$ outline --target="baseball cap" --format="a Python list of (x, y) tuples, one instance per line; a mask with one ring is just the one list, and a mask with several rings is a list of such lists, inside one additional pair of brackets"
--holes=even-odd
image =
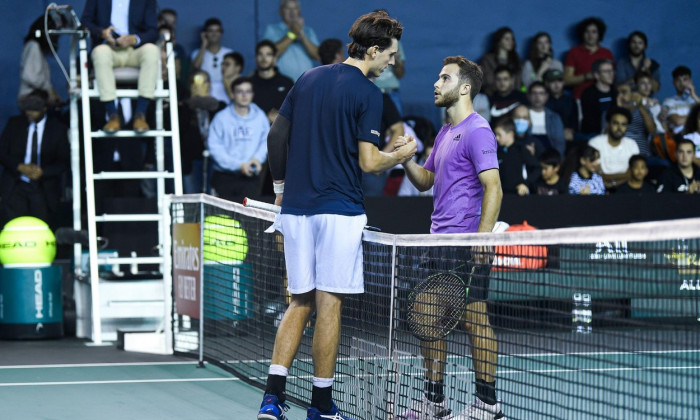
[(563, 73), (561, 70), (557, 69), (548, 69), (543, 76), (543, 80), (546, 82), (549, 82), (557, 80), (563, 80)]

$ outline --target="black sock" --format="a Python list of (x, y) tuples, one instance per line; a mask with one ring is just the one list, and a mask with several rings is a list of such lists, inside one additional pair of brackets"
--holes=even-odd
[(332, 386), (326, 387), (321, 388), (313, 385), (312, 392), (311, 406), (319, 409), (323, 413), (327, 413), (331, 410), (332, 406)]
[(428, 400), (436, 403), (440, 403), (445, 400), (444, 389), (444, 381), (442, 380), (436, 382), (429, 380), (425, 380), (425, 394)]
[(476, 396), (482, 401), (487, 404), (492, 405), (496, 404), (497, 400), (496, 399), (495, 382), (487, 382), (481, 379), (476, 379)]
[(286, 376), (276, 375), (270, 374), (268, 376), (265, 394), (271, 394), (277, 396), (280, 402), (284, 402), (286, 400), (286, 396), (285, 392), (286, 388)]

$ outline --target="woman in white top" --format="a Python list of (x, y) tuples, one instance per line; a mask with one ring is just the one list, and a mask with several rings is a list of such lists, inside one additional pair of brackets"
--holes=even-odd
[(562, 62), (553, 58), (553, 54), (551, 38), (549, 34), (545, 32), (539, 32), (531, 40), (528, 53), (528, 58), (523, 65), (522, 74), (522, 81), (525, 87), (529, 87), (532, 82), (537, 81), (542, 81), (544, 73), (550, 69), (557, 69), (563, 72), (563, 66)]
[[(24, 39), (24, 45), (21, 58), (20, 67), (20, 86), (18, 94), (18, 99), (37, 89), (39, 89), (47, 92), (49, 96), (49, 105), (54, 105), (60, 103), (61, 99), (52, 85), (49, 64), (45, 54), (50, 52), (49, 41), (53, 46), (55, 50), (57, 46), (57, 35), (47, 37), (44, 28), (44, 17), (43, 15), (32, 23), (27, 34)], [(48, 23), (49, 29), (53, 29), (53, 22), (49, 18)]]

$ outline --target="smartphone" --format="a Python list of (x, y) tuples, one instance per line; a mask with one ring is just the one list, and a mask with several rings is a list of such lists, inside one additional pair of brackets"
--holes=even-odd
[(116, 31), (112, 30), (111, 33), (112, 38), (116, 40), (116, 39), (120, 37), (120, 33), (119, 35)]

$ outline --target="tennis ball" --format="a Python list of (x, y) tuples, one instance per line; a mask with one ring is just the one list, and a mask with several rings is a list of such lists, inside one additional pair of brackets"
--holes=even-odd
[(49, 264), (53, 262), (56, 254), (56, 247), (55, 236), (47, 224), (43, 221), (37, 218), (29, 216), (23, 216), (14, 219), (8, 222), (0, 233), (0, 261), (3, 265), (24, 264)]
[(248, 250), (248, 243), (246, 231), (240, 227), (240, 222), (226, 215), (211, 215), (204, 218), (203, 241), (203, 261), (241, 261), (245, 260)]

